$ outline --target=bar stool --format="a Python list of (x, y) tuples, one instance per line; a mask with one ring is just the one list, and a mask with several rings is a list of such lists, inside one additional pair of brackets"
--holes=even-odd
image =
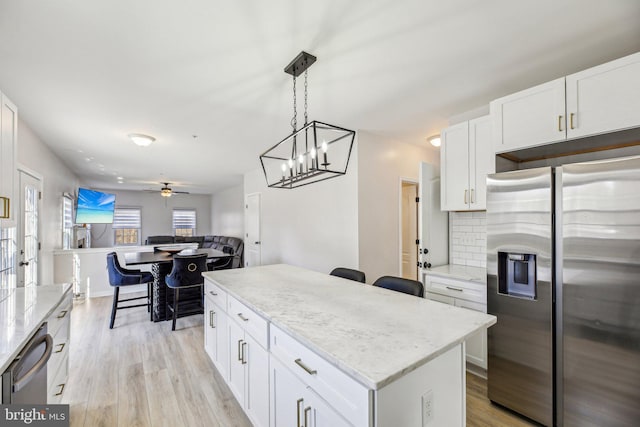
[[(204, 279), (201, 273), (207, 271), (206, 261), (207, 259), (207, 254), (196, 254), (194, 255), (174, 255), (173, 260), (173, 267), (170, 273), (166, 277), (165, 281), (168, 287), (173, 289), (174, 298), (172, 302), (166, 301), (166, 308), (172, 312), (172, 331), (175, 331), (176, 321), (177, 317), (193, 314), (199, 314), (204, 312), (204, 307), (203, 303), (204, 299), (203, 289)], [(182, 295), (188, 299), (180, 300), (180, 291), (196, 287), (200, 287), (200, 292), (196, 295)]]
[(373, 283), (373, 286), (380, 287), (420, 297), (424, 297), (424, 287), (421, 282), (414, 280), (391, 276), (382, 276)]
[[(114, 293), (112, 305), (112, 309), (109, 328), (113, 329), (116, 313), (118, 309), (123, 309), (147, 306), (152, 321), (152, 312), (151, 308), (153, 297), (153, 289), (151, 284), (153, 281), (153, 277), (151, 273), (128, 269), (121, 267), (118, 261), (116, 252), (112, 252), (107, 255), (107, 266), (110, 284), (114, 289)], [(147, 283), (147, 296), (124, 299), (119, 300), (119, 291), (121, 286), (139, 285)], [(118, 306), (118, 302), (124, 302), (136, 300), (147, 298), (147, 303), (127, 306)]]
[(358, 270), (346, 268), (339, 267), (334, 269), (330, 273), (330, 275), (356, 281), (361, 283), (365, 283), (366, 279), (365, 278), (365, 273)]

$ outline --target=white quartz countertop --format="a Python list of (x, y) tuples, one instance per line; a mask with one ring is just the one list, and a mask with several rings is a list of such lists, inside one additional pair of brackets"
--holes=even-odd
[(470, 281), (478, 282), (486, 284), (486, 280), (487, 272), (486, 268), (475, 267), (449, 264), (431, 268), (423, 273), (427, 275), (432, 275)]
[(25, 288), (3, 289), (0, 304), (0, 373), (4, 372), (41, 324), (52, 314), (55, 308), (67, 293), (71, 291), (71, 284), (39, 286), (31, 288)]
[(203, 273), (204, 277), (220, 286), (230, 294), (322, 356), (329, 362), (371, 389), (379, 389), (442, 354), (479, 330), (494, 324), (497, 319), (493, 316), (440, 303), (292, 266), (279, 264), (259, 267), (225, 270)]

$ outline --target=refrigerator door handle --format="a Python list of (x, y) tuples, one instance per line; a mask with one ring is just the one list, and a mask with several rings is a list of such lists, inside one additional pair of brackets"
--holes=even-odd
[[(27, 385), (31, 380), (41, 369), (45, 367), (52, 353), (53, 347), (53, 340), (49, 333), (35, 340), (29, 348), (25, 350), (23, 354), (26, 354), (32, 351), (44, 342), (46, 343), (45, 351), (42, 357), (20, 378), (16, 378), (13, 385), (13, 392), (17, 392)], [(15, 369), (17, 372), (21, 367), (21, 363), (17, 364)]]

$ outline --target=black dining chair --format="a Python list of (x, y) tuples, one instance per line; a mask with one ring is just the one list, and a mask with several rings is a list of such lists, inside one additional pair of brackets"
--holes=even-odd
[(347, 279), (358, 282), (365, 283), (366, 279), (365, 278), (365, 273), (358, 270), (346, 268), (339, 267), (334, 269), (330, 273), (330, 275)]
[(209, 271), (228, 269), (232, 268), (235, 256), (233, 247), (224, 245), (222, 250), (225, 254), (234, 255), (234, 256), (231, 256), (214, 260), (207, 264), (207, 267)]
[[(115, 319), (117, 310), (131, 308), (146, 306), (152, 321), (152, 313), (151, 306), (153, 298), (153, 290), (152, 286), (153, 278), (152, 273), (122, 268), (118, 261), (116, 252), (107, 253), (107, 266), (110, 286), (114, 287), (114, 292), (109, 329), (113, 329)], [(125, 286), (145, 284), (147, 284), (147, 296), (124, 299), (119, 299), (119, 293), (120, 287)], [(142, 299), (147, 298), (147, 304), (140, 304), (123, 306), (119, 306), (118, 303)]]
[(420, 297), (424, 297), (424, 287), (421, 282), (414, 280), (391, 276), (382, 276), (376, 280), (372, 285), (375, 286)]
[[(204, 308), (203, 303), (204, 299), (203, 288), (204, 280), (202, 273), (207, 271), (207, 254), (197, 254), (193, 255), (175, 255), (173, 258), (173, 266), (171, 271), (166, 277), (165, 281), (167, 286), (173, 290), (173, 301), (166, 300), (166, 309), (172, 312), (172, 331), (175, 331), (176, 321), (177, 317), (193, 314), (199, 314), (204, 312)], [(196, 288), (200, 288), (198, 293), (188, 291), (189, 288)], [(180, 301), (181, 289), (183, 292), (183, 300)]]

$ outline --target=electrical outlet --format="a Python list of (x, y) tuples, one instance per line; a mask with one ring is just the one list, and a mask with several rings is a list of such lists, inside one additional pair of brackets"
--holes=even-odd
[(434, 406), (433, 395), (433, 391), (429, 390), (424, 394), (422, 396), (422, 426), (424, 427), (430, 424), (433, 419)]

